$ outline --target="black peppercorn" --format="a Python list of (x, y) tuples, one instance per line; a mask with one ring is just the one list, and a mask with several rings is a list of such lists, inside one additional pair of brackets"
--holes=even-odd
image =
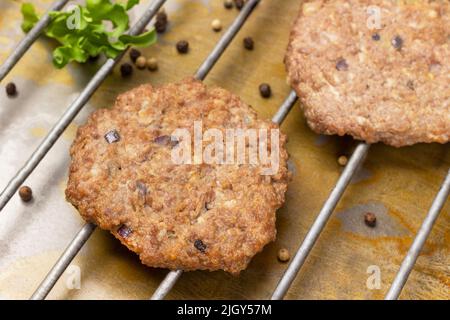
[(123, 63), (120, 67), (120, 71), (123, 78), (131, 76), (133, 72), (133, 68), (131, 64), (127, 63)]
[(179, 40), (176, 45), (177, 51), (181, 54), (186, 54), (188, 52), (189, 48), (189, 44), (188, 42), (184, 40)]
[(244, 46), (247, 50), (253, 50), (254, 48), (254, 42), (252, 38), (251, 37), (248, 37), (244, 38), (243, 42)]
[(155, 29), (157, 32), (158, 33), (164, 33), (166, 30), (167, 26), (167, 22), (156, 20), (154, 25)]
[(22, 201), (27, 202), (29, 202), (32, 198), (32, 189), (30, 187), (26, 186), (22, 186), (19, 190), (19, 195)]
[(374, 214), (370, 212), (366, 212), (364, 216), (364, 220), (366, 225), (373, 228), (374, 227), (376, 226), (376, 219), (377, 221), (375, 214)]
[(17, 90), (16, 85), (12, 82), (11, 82), (6, 85), (6, 90), (7, 96), (12, 97), (17, 95)]
[(136, 62), (137, 59), (141, 56), (141, 52), (139, 50), (132, 48), (129, 53), (129, 58), (130, 56), (131, 61)]
[(156, 21), (165, 22), (167, 23), (168, 21), (168, 17), (165, 11), (159, 11), (156, 16)]
[(241, 10), (243, 7), (245, 3), (244, 0), (234, 0), (235, 5), (238, 10)]
[(259, 87), (260, 95), (265, 98), (269, 98), (271, 95), (271, 89), (270, 85), (266, 83), (261, 83)]

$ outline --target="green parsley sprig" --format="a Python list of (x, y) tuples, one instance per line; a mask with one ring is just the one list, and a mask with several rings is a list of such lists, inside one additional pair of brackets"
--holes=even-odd
[[(95, 57), (103, 53), (109, 58), (115, 58), (130, 45), (139, 46), (147, 46), (156, 42), (156, 33), (153, 29), (135, 36), (125, 34), (129, 27), (129, 17), (127, 11), (139, 3), (139, 0), (129, 0), (125, 3), (113, 3), (109, 0), (86, 0), (85, 6), (77, 5), (72, 6), (70, 11), (50, 12), (51, 21), (44, 31), (45, 35), (56, 40), (60, 45), (53, 52), (53, 63), (58, 69), (73, 61), (84, 63), (91, 57)], [(21, 10), (24, 19), (21, 27), (24, 32), (29, 32), (40, 19), (31, 3), (23, 3)], [(107, 22), (113, 27), (107, 28)]]

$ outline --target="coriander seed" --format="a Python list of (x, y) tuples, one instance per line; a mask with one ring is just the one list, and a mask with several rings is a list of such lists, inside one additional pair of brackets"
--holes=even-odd
[(218, 32), (222, 30), (222, 24), (220, 20), (218, 19), (214, 19), (211, 24), (211, 28), (212, 26), (213, 31)]
[(342, 155), (338, 157), (337, 161), (340, 166), (346, 166), (348, 162), (348, 158), (344, 155)]
[(152, 57), (152, 58), (147, 59), (146, 63), (147, 67), (150, 71), (156, 71), (158, 68), (158, 64), (157, 59)]
[(143, 56), (141, 56), (137, 58), (136, 63), (136, 67), (139, 69), (144, 69), (146, 66), (146, 61), (147, 61), (145, 57)]
[(283, 248), (278, 251), (278, 260), (281, 262), (286, 262), (290, 260), (290, 255), (289, 251), (285, 248)]
[(232, 9), (233, 7), (233, 0), (225, 0), (224, 3), (224, 7), (227, 9)]

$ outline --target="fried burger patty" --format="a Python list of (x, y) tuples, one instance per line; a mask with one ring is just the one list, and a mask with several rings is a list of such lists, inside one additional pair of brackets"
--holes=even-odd
[(313, 0), (303, 5), (291, 33), (285, 61), (291, 85), (296, 91), (302, 102), (306, 119), (310, 127), (317, 133), (347, 135), (372, 143), (380, 141), (398, 147), (423, 142), (448, 143), (450, 136), (450, 2), (446, 0), (397, 0)]
[[(92, 114), (86, 124), (79, 128), (70, 152), (72, 159), (66, 193), (67, 200), (75, 206), (86, 221), (92, 222), (109, 231), (131, 250), (138, 254), (142, 262), (148, 266), (187, 270), (201, 269), (214, 270), (222, 269), (235, 274), (246, 268), (252, 257), (276, 237), (275, 212), (283, 204), (289, 175), (286, 164), (288, 156), (285, 148), (286, 136), (279, 133), (279, 167), (277, 172), (271, 175), (263, 174), (263, 165), (254, 163), (210, 164), (196, 162), (177, 164), (172, 157), (172, 151), (186, 142), (174, 137), (173, 131), (184, 127), (193, 135), (194, 121), (201, 120), (203, 131), (212, 127), (223, 132), (227, 129), (279, 129), (276, 125), (268, 121), (258, 119), (255, 111), (236, 96), (221, 88), (208, 88), (200, 82), (193, 79), (187, 79), (179, 83), (156, 88), (149, 85), (144, 85), (120, 95), (112, 108), (98, 110)], [(269, 143), (266, 151), (271, 152)]]

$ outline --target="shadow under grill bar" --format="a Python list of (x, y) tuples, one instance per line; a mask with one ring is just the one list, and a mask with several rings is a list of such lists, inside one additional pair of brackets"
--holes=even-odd
[[(86, 223), (71, 242), (57, 262), (36, 290), (30, 299), (37, 300), (41, 300), (45, 298), (73, 259), (89, 238), (96, 226), (90, 223)], [(204, 62), (199, 68), (195, 75), (195, 79), (203, 80), (212, 68), (244, 23), (257, 4), (261, 0), (250, 0), (244, 7), (228, 30), (224, 34)], [(141, 32), (145, 26), (166, 0), (158, 0), (147, 9), (153, 13), (149, 15), (143, 14), (149, 20), (145, 23), (140, 23), (144, 16), (138, 23), (140, 26), (136, 33)], [(166, 282), (171, 288), (175, 282), (181, 275), (183, 271), (171, 271), (166, 278)], [(121, 57), (117, 57), (112, 66), (118, 61)], [(95, 87), (91, 93), (95, 92)], [(167, 290), (163, 286), (162, 289)]]
[(89, 238), (93, 232), (96, 228), (95, 224), (86, 223), (80, 230), (53, 267), (30, 298), (30, 300), (41, 300), (45, 298), (54, 286), (57, 281), (67, 268), (72, 260), (80, 250), (84, 244)]
[(271, 298), (273, 300), (283, 299), (287, 291), (291, 285), (300, 269), (303, 265), (310, 252), (325, 226), (328, 220), (353, 177), (364, 160), (369, 150), (370, 145), (361, 141), (354, 151), (331, 193), (329, 197), (324, 204), (321, 210), (298, 250), (297, 251), (292, 261), (279, 282)]
[(384, 300), (397, 300), (405, 284), (426, 241), (432, 229), (435, 222), (439, 215), (450, 193), (450, 170), (449, 170), (433, 202), (431, 207), (418, 232), (406, 256), (403, 261), (399, 270)]
[(0, 67), (0, 83), (11, 70), (37, 39), (50, 22), (51, 19), (48, 12), (55, 11), (60, 11), (69, 0), (57, 0), (50, 6), (48, 10), (35, 25), (18, 44)]

